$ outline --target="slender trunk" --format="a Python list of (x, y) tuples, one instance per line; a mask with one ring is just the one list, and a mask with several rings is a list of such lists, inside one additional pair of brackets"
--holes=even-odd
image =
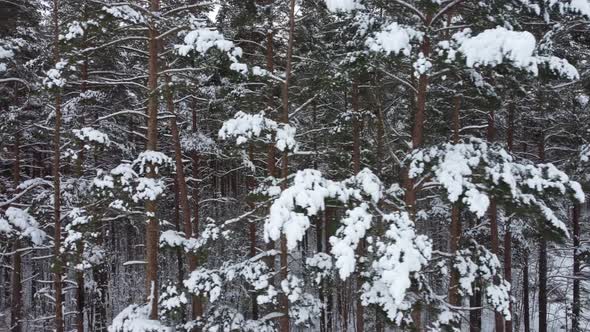
[[(60, 149), (61, 127), (61, 95), (58, 90), (55, 97), (55, 123), (53, 141), (53, 159), (52, 172), (54, 188), (54, 277), (55, 299), (55, 332), (64, 332), (62, 277), (62, 265), (60, 252), (61, 244), (61, 217), (60, 166)], [(53, 0), (53, 4), (54, 52), (54, 61), (56, 64), (60, 61), (59, 40), (59, 0)]]
[[(180, 136), (178, 128), (176, 114), (173, 99), (173, 94), (169, 87), (166, 93), (166, 103), (168, 112), (174, 115), (170, 120), (170, 125), (172, 137), (172, 142), (174, 149), (174, 154), (176, 170), (176, 182), (178, 190), (179, 206), (180, 204), (183, 225), (185, 236), (189, 240), (193, 235), (190, 205), (188, 195), (188, 191), (182, 158), (182, 151), (180, 143)], [(192, 296), (192, 303), (191, 308), (192, 318), (195, 319), (202, 316), (202, 303), (200, 297), (196, 296)], [(187, 253), (187, 259), (188, 267), (190, 272), (194, 271), (197, 267), (197, 256), (193, 253)], [(164, 78), (168, 86), (169, 81), (169, 77)]]
[[(11, 290), (11, 319), (10, 332), (22, 332), (23, 305), (22, 294), (22, 259), (20, 251), (20, 242), (18, 239), (14, 241), (13, 247), (14, 253), (12, 259)], [(20, 182), (20, 127), (17, 120), (17, 129), (15, 134), (14, 153), (15, 160), (13, 172), (13, 177), (15, 189), (15, 193), (18, 193), (18, 186)]]
[[(412, 132), (412, 149), (420, 148), (423, 143), (424, 135), (424, 124), (426, 120), (426, 106), (429, 78), (426, 73), (419, 75), (416, 97), (416, 104)], [(407, 208), (413, 219), (416, 209), (416, 194), (415, 181), (408, 176), (407, 169), (404, 178), (404, 187), (406, 191), (405, 200)], [(412, 319), (416, 330), (421, 330), (421, 310), (419, 302), (412, 310)], [(425, 35), (421, 47), (422, 54), (427, 58), (430, 54), (431, 48), (429, 35)], [(425, 22), (426, 27), (430, 25), (432, 18), (432, 14), (428, 13)]]
[[(177, 232), (181, 232), (180, 213), (180, 209), (179, 202), (180, 200), (179, 195), (179, 191), (177, 182), (177, 178), (175, 176), (173, 185), (174, 191), (174, 225)], [(178, 285), (182, 285), (184, 279), (183, 256), (183, 248), (176, 248), (177, 262), (177, 281)], [(184, 316), (184, 310), (181, 315)]]
[(10, 332), (22, 332), (22, 317), (23, 319), (22, 310), (23, 306), (22, 297), (22, 263), (20, 250), (20, 244), (18, 240), (15, 240), (13, 247), (14, 252), (13, 256), (12, 267), (13, 268), (11, 278), (12, 287), (11, 296), (11, 319)]
[[(475, 310), (472, 309), (470, 312), (470, 332), (481, 332), (481, 309)], [(470, 308), (478, 308), (482, 306), (481, 295), (481, 290), (474, 290), (474, 294), (470, 298)]]
[[(149, 319), (154, 320), (158, 320), (158, 259), (159, 225), (156, 215), (157, 209), (157, 202), (151, 200), (146, 202), (146, 210), (148, 218), (148, 224), (146, 228), (146, 254), (147, 258), (146, 277), (146, 287), (148, 299), (150, 304), (149, 313)], [(158, 83), (158, 44), (155, 18), (152, 17), (149, 23), (149, 48), (148, 71), (148, 91), (149, 95), (148, 104), (147, 135), (147, 143), (146, 150), (151, 151), (156, 151), (157, 147), (158, 135), (157, 131), (158, 99), (157, 87)], [(159, 0), (150, 0), (150, 10), (155, 16), (159, 9)], [(149, 165), (148, 178), (156, 178), (155, 165)]]
[[(497, 206), (495, 198), (491, 198), (488, 213), (490, 225), (490, 229), (491, 245), (492, 253), (499, 257), (499, 240), (498, 225)], [(487, 139), (490, 144), (495, 140), (495, 113), (493, 107), (488, 114)], [(504, 332), (504, 322), (503, 317), (501, 313), (495, 312), (495, 332)]]
[[(249, 252), (250, 250), (249, 257), (251, 258), (255, 257), (257, 252), (257, 226), (255, 222), (249, 222), (249, 239), (250, 245)], [(257, 299), (258, 294), (255, 288), (251, 288), (250, 291), (251, 292), (252, 318), (255, 320), (259, 318), (259, 310), (258, 306)], [(252, 192), (256, 186), (256, 175), (254, 170), (252, 175), (247, 179), (248, 192)], [(251, 144), (248, 149), (248, 156), (250, 161), (254, 163), (254, 154), (253, 147)], [(255, 204), (253, 200), (248, 199), (248, 204), (251, 211), (255, 208)]]
[(525, 256), (523, 268), (523, 313), (524, 328), (524, 332), (531, 332), (530, 325), (530, 316), (529, 293), (529, 277), (528, 256), (528, 252)]
[[(77, 313), (76, 322), (76, 326), (77, 332), (84, 332), (84, 319), (85, 297), (84, 269), (76, 270), (76, 281), (77, 285), (76, 294)], [(81, 71), (81, 82), (80, 91), (82, 95), (87, 91), (88, 69), (88, 63), (86, 59), (82, 62)], [(84, 150), (82, 147), (76, 161), (76, 168), (77, 177), (80, 178), (83, 176), (83, 170)], [(77, 245), (77, 258), (80, 264), (83, 259), (84, 243), (80, 240)], [(85, 110), (83, 106), (82, 113), (82, 123), (84, 123)]]
[[(352, 94), (353, 122), (353, 170), (355, 176), (360, 172), (361, 165), (360, 138), (361, 123), (359, 105), (359, 93), (358, 82), (355, 80), (352, 84)], [(355, 294), (356, 302), (356, 319), (355, 324), (357, 332), (364, 332), (364, 307), (360, 298), (360, 291), (362, 283), (362, 277), (359, 271), (356, 275), (356, 290)], [(364, 256), (364, 242), (362, 239), (357, 246), (357, 253), (360, 257)]]
[[(324, 252), (329, 253), (331, 250), (329, 239), (330, 235), (329, 226), (330, 221), (332, 217), (332, 210), (330, 207), (326, 207), (324, 214), (323, 235), (323, 244), (325, 245)], [(326, 292), (327, 301), (326, 306), (326, 332), (333, 332), (333, 323), (334, 301), (334, 297), (332, 292)]]
[[(451, 214), (450, 237), (450, 251), (453, 255), (459, 250), (461, 234), (462, 230), (460, 218), (461, 213), (458, 203), (453, 203)], [(449, 286), (449, 304), (456, 306), (460, 306), (461, 302), (461, 298), (459, 294), (459, 273), (456, 269), (452, 268), (450, 285)], [(459, 141), (460, 120), (461, 100), (461, 96), (457, 94), (454, 98), (454, 109), (452, 117), (453, 137), (453, 143), (458, 145)]]
[[(11, 290), (11, 319), (10, 332), (22, 332), (22, 323), (21, 321), (23, 317), (22, 309), (23, 305), (22, 294), (22, 263), (19, 240), (18, 239), (14, 242), (13, 247), (14, 253), (12, 259)], [(14, 156), (15, 160), (13, 172), (13, 179), (15, 190), (15, 194), (19, 193), (18, 186), (20, 183), (21, 162), (20, 155), (20, 128), (18, 117), (17, 119), (14, 148)]]
[(354, 81), (352, 84), (352, 97), (353, 119), (353, 133), (353, 141), (352, 156), (353, 172), (356, 176), (360, 171), (361, 166), (360, 161), (360, 130), (361, 124), (359, 106), (359, 93), (358, 82)]
[(580, 204), (576, 202), (574, 203), (572, 220), (573, 226), (573, 237), (574, 251), (573, 255), (574, 259), (573, 264), (573, 277), (574, 275), (573, 284), (572, 317), (572, 331), (577, 332), (581, 331), (580, 326), (580, 314), (581, 310), (580, 299), (580, 278), (580, 259), (579, 255), (580, 239)]
[[(323, 245), (322, 228), (323, 218), (318, 217), (316, 220), (316, 249), (318, 253), (324, 252), (323, 249)], [(327, 308), (322, 307), (320, 314), (320, 332), (326, 332), (326, 312)], [(325, 301), (324, 290), (326, 283), (323, 279), (319, 286), (318, 291), (319, 295), (318, 295), (320, 303), (325, 306)]]
[[(289, 30), (288, 45), (286, 62), (285, 78), (282, 95), (283, 109), (281, 119), (286, 126), (289, 122), (289, 86), (291, 75), (294, 38), (295, 18), (294, 14), (296, 1), (294, 0), (290, 0), (289, 15)], [(288, 280), (288, 256), (286, 238), (284, 234), (282, 234), (280, 240), (280, 265), (281, 269), (280, 274), (280, 279), (284, 281)], [(281, 332), (288, 332), (290, 323), (289, 320), (289, 306), (288, 299), (284, 291), (279, 298), (280, 311), (281, 311), (283, 315), (279, 320)], [(282, 174), (284, 186), (286, 186), (288, 174), (288, 151), (286, 148), (282, 156)]]
[[(506, 219), (505, 231), (504, 236), (504, 274), (505, 280), (512, 284), (512, 241), (510, 225), (510, 219)], [(509, 107), (508, 121), (507, 142), (508, 149), (511, 154), (513, 152), (514, 132), (514, 111), (515, 105), (511, 104)], [(513, 328), (512, 323), (512, 318), (510, 319), (505, 321), (505, 332), (512, 332)], [(512, 317), (513, 307), (512, 299), (510, 300), (509, 311)], [(509, 289), (509, 295), (511, 292)]]
[[(547, 266), (548, 262), (547, 253), (547, 241), (544, 234), (545, 229), (544, 224), (541, 224), (540, 231), (539, 256), (539, 307), (539, 332), (547, 332), (547, 303), (548, 305), (547, 296)], [(541, 129), (538, 146), (539, 150), (539, 159), (541, 163), (545, 161), (545, 135), (543, 129)], [(544, 113), (542, 109), (542, 117)]]

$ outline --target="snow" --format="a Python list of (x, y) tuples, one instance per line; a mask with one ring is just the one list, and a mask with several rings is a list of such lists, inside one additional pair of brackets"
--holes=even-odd
[(85, 24), (82, 23), (77, 21), (74, 21), (68, 24), (68, 32), (64, 35), (60, 35), (59, 38), (60, 40), (64, 39), (68, 41), (80, 37), (84, 35), (84, 32)]
[(184, 43), (174, 46), (178, 54), (182, 56), (188, 56), (193, 51), (202, 55), (206, 54), (209, 50), (214, 48), (226, 53), (231, 62), (230, 69), (238, 72), (244, 75), (248, 74), (248, 68), (246, 64), (240, 63), (238, 59), (242, 56), (243, 52), (241, 48), (236, 46), (232, 41), (228, 40), (218, 31), (212, 28), (206, 26), (203, 22), (196, 20), (191, 20), (192, 30), (184, 35)]
[(418, 55), (418, 59), (413, 63), (413, 67), (415, 70), (414, 76), (418, 77), (427, 73), (432, 67), (432, 63), (426, 58), (422, 52), (421, 51)]
[(511, 31), (501, 27), (485, 30), (476, 36), (464, 38), (465, 33), (455, 34), (453, 37), (459, 40), (460, 45), (458, 51), (465, 55), (467, 67), (473, 67), (477, 65), (489, 65), (494, 66), (503, 63), (504, 59), (511, 61), (514, 66), (527, 69), (532, 69), (535, 63), (533, 56), (536, 44), (535, 37), (530, 33), (526, 31)]
[(306, 265), (311, 268), (315, 272), (315, 276), (314, 280), (318, 285), (324, 279), (330, 276), (332, 267), (333, 267), (332, 260), (332, 256), (322, 252), (318, 252), (314, 256), (306, 258)]
[(411, 42), (413, 40), (421, 40), (424, 34), (409, 27), (404, 27), (395, 22), (393, 22), (385, 27), (383, 30), (376, 33), (371, 37), (366, 40), (366, 44), (372, 52), (383, 52), (390, 56), (391, 53), (396, 54), (403, 53), (404, 55), (409, 56), (412, 49)]
[(509, 306), (510, 302), (509, 294), (511, 286), (503, 277), (503, 270), (499, 260), (496, 255), (474, 241), (471, 241), (469, 248), (458, 251), (455, 256), (454, 267), (458, 272), (460, 276), (459, 281), (459, 293), (463, 295), (473, 295), (473, 290), (476, 280), (480, 280), (485, 291), (485, 296), (486, 300), (492, 307), (496, 311), (502, 314), (506, 320), (510, 320), (511, 318)]
[(165, 190), (165, 185), (163, 181), (151, 178), (140, 177), (137, 180), (136, 192), (133, 194), (132, 199), (137, 203), (141, 201), (155, 201)]
[(590, 18), (590, 1), (588, 0), (571, 0), (569, 4), (569, 9), (572, 11), (577, 12), (589, 18)]
[(11, 58), (14, 56), (14, 52), (11, 50), (2, 46), (0, 46), (0, 59), (4, 59)]
[(563, 59), (553, 56), (548, 57), (537, 57), (539, 63), (547, 65), (553, 73), (568, 79), (571, 80), (575, 80), (580, 78), (580, 75), (576, 68), (572, 65), (565, 59)]
[(399, 312), (410, 308), (411, 304), (406, 297), (407, 293), (411, 286), (414, 274), (422, 270), (427, 264), (430, 259), (432, 251), (432, 243), (426, 236), (417, 235), (412, 221), (406, 212), (394, 212), (394, 213), (382, 216), (389, 226), (383, 238), (377, 240), (373, 245), (376, 258), (373, 262), (370, 272), (370, 278), (363, 284), (361, 298), (363, 305), (376, 304), (380, 306), (391, 320), (400, 326), (403, 315)]
[(180, 55), (185, 56), (191, 51), (193, 50), (199, 53), (203, 54), (212, 48), (218, 48), (219, 50), (227, 52), (231, 50), (234, 46), (233, 42), (226, 40), (222, 34), (218, 31), (204, 27), (188, 32), (184, 38), (184, 45), (177, 45), (177, 50)]
[(165, 326), (159, 321), (149, 319), (149, 305), (145, 305), (139, 306), (134, 304), (127, 307), (114, 317), (112, 323), (108, 328), (108, 332), (169, 332), (171, 329)]
[(110, 141), (107, 135), (96, 129), (88, 127), (85, 127), (80, 129), (74, 129), (73, 132), (76, 137), (82, 141), (93, 142), (97, 144), (108, 146), (110, 145)]
[(339, 272), (340, 279), (345, 280), (355, 271), (356, 263), (355, 251), (359, 244), (360, 240), (364, 238), (367, 232), (371, 227), (373, 216), (367, 211), (368, 207), (364, 202), (361, 205), (350, 210), (346, 211), (346, 217), (341, 220), (342, 225), (337, 231), (335, 235), (330, 238), (331, 252), (336, 259), (335, 265)]
[(62, 72), (68, 62), (63, 61), (59, 61), (55, 66), (56, 67), (51, 69), (46, 72), (46, 76), (43, 81), (43, 83), (48, 89), (55, 88), (60, 88), (65, 86), (66, 82), (65, 78), (62, 77)]
[(186, 252), (195, 252), (206, 244), (209, 239), (216, 239), (219, 233), (219, 229), (211, 224), (207, 224), (205, 229), (202, 233), (200, 237), (196, 239), (191, 237), (187, 238), (183, 232), (179, 232), (172, 230), (166, 230), (160, 234), (160, 247), (182, 248)]
[(36, 220), (25, 210), (13, 207), (9, 207), (4, 213), (4, 216), (0, 215), (0, 234), (4, 233), (5, 235), (10, 237), (15, 236), (18, 238), (27, 238), (36, 246), (42, 245), (46, 237), (46, 233), (40, 229), (40, 226)]
[(580, 154), (580, 160), (583, 162), (589, 162), (590, 160), (590, 144), (588, 145), (586, 145), (582, 146)]
[(163, 314), (165, 315), (176, 310), (182, 310), (184, 306), (188, 304), (188, 301), (184, 292), (179, 291), (176, 286), (172, 285), (167, 285), (165, 289), (161, 293), (159, 299), (159, 307)]
[(328, 10), (332, 12), (348, 12), (359, 9), (363, 9), (365, 7), (360, 4), (359, 0), (325, 0)]
[(494, 67), (507, 62), (514, 67), (526, 70), (534, 75), (538, 74), (539, 66), (547, 66), (552, 73), (571, 80), (580, 78), (577, 69), (566, 60), (553, 56), (542, 56), (536, 55), (536, 39), (529, 31), (515, 31), (500, 27), (492, 28), (485, 30), (475, 36), (471, 36), (471, 29), (465, 29), (454, 34), (451, 41), (445, 41), (439, 42), (440, 53), (445, 49), (448, 53), (448, 61), (454, 61), (457, 53), (461, 53), (465, 58), (467, 67), (489, 66)]
[(195, 132), (197, 133), (185, 134), (181, 139), (181, 146), (183, 151), (191, 152), (206, 153), (215, 153), (218, 149), (214, 140), (209, 137), (201, 132)]
[[(383, 195), (383, 186), (377, 177), (368, 169), (364, 169), (355, 176), (340, 182), (331, 181), (324, 178), (319, 170), (307, 169), (297, 172), (293, 179), (293, 184), (281, 192), (271, 205), (269, 216), (265, 223), (264, 234), (266, 241), (279, 239), (282, 232), (286, 236), (288, 249), (292, 250), (301, 239), (310, 225), (309, 217), (315, 215), (320, 211), (324, 210), (326, 198), (334, 198), (345, 204), (351, 198), (362, 202), (367, 197), (374, 202), (378, 201)], [(300, 210), (305, 212), (296, 212)]]
[(146, 20), (142, 14), (128, 5), (119, 5), (117, 6), (107, 7), (103, 7), (102, 9), (113, 16), (135, 24), (142, 23), (146, 22)]
[(290, 150), (296, 150), (298, 145), (295, 139), (296, 129), (288, 124), (278, 123), (275, 121), (265, 117), (265, 113), (261, 112), (257, 114), (249, 114), (240, 111), (235, 114), (233, 119), (225, 121), (218, 133), (219, 138), (223, 140), (230, 139), (235, 139), (238, 146), (244, 144), (253, 139), (263, 136), (269, 137), (271, 133), (274, 133), (275, 143), (276, 147), (281, 151)]
[(157, 175), (160, 166), (167, 166), (173, 169), (175, 164), (173, 160), (162, 152), (146, 150), (140, 153), (139, 155), (133, 163), (133, 167), (139, 166), (139, 174), (146, 174), (151, 171), (150, 167), (154, 167), (154, 171)]
[(570, 180), (568, 176), (551, 164), (544, 164), (534, 165), (515, 162), (512, 156), (502, 148), (496, 145), (490, 146), (478, 139), (472, 138), (469, 143), (447, 144), (415, 151), (410, 158), (409, 177), (414, 178), (432, 175), (434, 183), (441, 185), (447, 191), (447, 199), (453, 203), (460, 199), (474, 213), (480, 218), (484, 216), (489, 206), (491, 196), (495, 197), (499, 203), (505, 202), (523, 206), (528, 206), (538, 211), (552, 227), (567, 236), (569, 234), (566, 225), (555, 214), (546, 200), (546, 196), (558, 197), (568, 194), (580, 202), (584, 202), (585, 196), (578, 182)]

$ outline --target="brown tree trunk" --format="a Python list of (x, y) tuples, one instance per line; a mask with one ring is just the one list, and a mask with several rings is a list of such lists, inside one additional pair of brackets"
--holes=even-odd
[(22, 262), (20, 250), (20, 243), (16, 239), (13, 245), (14, 254), (13, 254), (11, 282), (12, 286), (11, 297), (11, 319), (10, 332), (22, 332), (22, 317), (23, 319), (22, 310), (23, 306), (22, 297)]
[[(14, 242), (13, 247), (14, 253), (12, 259), (11, 290), (11, 319), (10, 332), (22, 332), (22, 322), (23, 314), (22, 310), (23, 306), (22, 293), (22, 260), (20, 250), (20, 243), (18, 239)], [(14, 157), (15, 159), (13, 173), (13, 178), (15, 190), (15, 194), (19, 192), (18, 187), (20, 183), (21, 162), (20, 153), (20, 139), (21, 137), (19, 120), (17, 116), (14, 149)], [(17, 90), (15, 89), (15, 95)]]
[[(174, 115), (170, 120), (170, 125), (172, 137), (172, 142), (174, 149), (174, 155), (176, 170), (176, 181), (179, 197), (179, 205), (180, 205), (185, 237), (189, 240), (193, 235), (190, 205), (188, 197), (188, 191), (182, 158), (182, 151), (180, 143), (180, 136), (178, 128), (176, 114), (173, 99), (173, 94), (170, 87), (166, 93), (166, 103), (168, 112)], [(195, 319), (202, 316), (203, 309), (201, 300), (199, 296), (192, 296), (192, 303), (191, 308), (192, 318)], [(193, 253), (187, 253), (187, 259), (188, 267), (190, 272), (194, 271), (197, 267), (197, 256)], [(169, 77), (164, 78), (168, 86), (169, 81)]]
[[(543, 222), (541, 224), (540, 230), (539, 257), (539, 298), (539, 321), (538, 319), (539, 328), (538, 332), (547, 332), (547, 242), (545, 238)], [(541, 131), (539, 142), (539, 158), (540, 162), (545, 162), (545, 141), (544, 132)]]
[(529, 293), (529, 275), (528, 258), (528, 254), (525, 255), (523, 270), (523, 312), (524, 332), (531, 332), (530, 325), (530, 316)]
[[(510, 219), (506, 219), (505, 231), (504, 236), (504, 274), (505, 280), (512, 284), (512, 242), (510, 226)], [(511, 154), (513, 152), (514, 132), (514, 109), (515, 105), (511, 104), (509, 107), (508, 121), (507, 142), (508, 150)], [(512, 332), (513, 328), (512, 323), (512, 318), (505, 321), (505, 332)], [(509, 311), (512, 317), (512, 300), (510, 300)], [(509, 289), (509, 295), (511, 292)]]
[[(76, 271), (76, 281), (77, 285), (76, 294), (77, 313), (76, 322), (76, 326), (77, 332), (84, 332), (84, 319), (85, 297), (84, 269)], [(80, 89), (81, 95), (87, 91), (88, 69), (88, 63), (86, 59), (82, 62), (81, 71), (81, 84)], [(83, 145), (76, 161), (76, 169), (77, 177), (80, 178), (83, 176), (83, 168), (84, 152)], [(81, 264), (83, 257), (84, 245), (82, 241), (80, 241), (77, 246), (77, 258)], [(84, 123), (84, 107), (82, 110), (82, 123)]]
[[(459, 250), (461, 234), (462, 230), (460, 218), (461, 212), (458, 203), (453, 203), (451, 214), (450, 237), (450, 252), (454, 255)], [(459, 272), (455, 269), (451, 267), (451, 278), (449, 286), (449, 304), (456, 306), (461, 306), (461, 298), (459, 295)], [(461, 95), (456, 95), (454, 98), (454, 109), (452, 118), (453, 136), (453, 143), (458, 145), (459, 141), (460, 121), (461, 99)]]
[[(353, 172), (355, 176), (360, 172), (361, 164), (360, 137), (361, 123), (359, 105), (359, 92), (358, 83), (355, 79), (352, 84), (352, 106), (354, 115), (353, 116), (353, 154), (352, 152), (353, 160)], [(362, 283), (362, 278), (359, 271), (356, 275), (356, 290), (355, 295), (356, 301), (356, 317), (355, 326), (357, 332), (364, 332), (364, 307), (360, 298), (360, 291)], [(362, 257), (364, 254), (364, 242), (362, 239), (357, 246), (357, 254)]]
[(573, 266), (573, 288), (572, 311), (572, 332), (577, 332), (581, 331), (580, 326), (580, 315), (581, 311), (580, 296), (580, 257), (578, 252), (580, 245), (580, 204), (575, 201), (573, 209), (572, 221), (573, 225), (573, 240), (574, 248), (573, 259), (574, 257)]
[[(252, 258), (256, 256), (257, 250), (257, 226), (255, 222), (249, 222), (249, 242), (250, 246), (249, 251), (249, 257)], [(252, 319), (257, 320), (259, 317), (259, 310), (257, 300), (258, 295), (255, 288), (252, 287), (250, 290), (251, 296), (251, 307)], [(252, 175), (247, 179), (248, 192), (252, 192), (256, 186), (256, 175), (254, 170)], [(254, 154), (253, 147), (251, 144), (248, 148), (248, 156), (250, 161), (254, 163)], [(248, 199), (248, 205), (251, 210), (255, 209), (255, 205), (254, 200)]]
[[(490, 225), (490, 229), (491, 245), (492, 253), (499, 257), (499, 238), (498, 227), (497, 206), (495, 198), (491, 198), (488, 213)], [(488, 118), (487, 135), (487, 139), (490, 144), (495, 140), (495, 113), (493, 107), (489, 113)], [(495, 312), (495, 332), (504, 332), (504, 321), (503, 317), (501, 313)]]
[[(158, 257), (159, 235), (159, 223), (156, 215), (157, 209), (157, 205), (156, 201), (146, 201), (146, 210), (148, 217), (148, 224), (146, 228), (146, 255), (147, 259), (146, 276), (146, 288), (149, 305), (149, 319), (154, 320), (158, 320), (158, 300), (159, 296), (158, 287)], [(158, 109), (158, 94), (157, 90), (158, 82), (158, 46), (156, 22), (154, 16), (150, 19), (148, 33), (149, 39), (148, 80), (148, 91), (149, 95), (148, 102), (147, 137), (147, 142), (146, 151), (157, 151), (158, 133), (157, 123)], [(155, 16), (159, 11), (159, 0), (150, 0), (150, 10)], [(155, 165), (148, 165), (149, 170), (147, 176), (150, 178), (156, 178)]]
[[(426, 106), (429, 78), (427, 73), (419, 75), (416, 97), (416, 104), (412, 132), (412, 148), (416, 149), (422, 146), (424, 138), (424, 124), (426, 120)], [(405, 196), (405, 203), (410, 214), (414, 219), (416, 208), (416, 194), (415, 181), (405, 174), (404, 183), (404, 187), (406, 191)], [(414, 326), (417, 330), (421, 330), (421, 311), (420, 304), (417, 304), (412, 312), (412, 318), (414, 322)], [(431, 48), (429, 35), (425, 35), (422, 42), (421, 49), (422, 54), (427, 58), (430, 54)], [(432, 14), (428, 12), (424, 24), (430, 26), (432, 19)]]
[[(54, 277), (55, 299), (55, 332), (64, 332), (62, 277), (62, 263), (60, 258), (61, 236), (61, 213), (60, 162), (61, 116), (61, 93), (57, 92), (55, 98), (55, 123), (53, 141), (53, 157), (52, 172), (54, 188)], [(59, 0), (53, 0), (53, 23), (54, 61), (56, 64), (60, 61), (59, 40)]]
[[(289, 35), (288, 39), (285, 78), (282, 95), (283, 109), (281, 120), (284, 124), (289, 124), (289, 86), (291, 75), (294, 38), (295, 18), (294, 14), (296, 1), (294, 0), (290, 0), (289, 15)], [(280, 310), (283, 315), (279, 320), (280, 328), (280, 332), (288, 332), (290, 323), (289, 320), (289, 305), (287, 296), (283, 291), (279, 297), (279, 302)], [(280, 280), (284, 281), (288, 279), (288, 257), (286, 237), (282, 233), (280, 240), (280, 265), (281, 269), (280, 274)], [(288, 175), (288, 152), (286, 148), (282, 155), (282, 160), (281, 164), (282, 168), (283, 185), (286, 187)]]

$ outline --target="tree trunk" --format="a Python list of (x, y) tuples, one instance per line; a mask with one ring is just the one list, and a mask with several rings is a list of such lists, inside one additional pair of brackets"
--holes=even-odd
[[(18, 239), (14, 242), (13, 247), (14, 253), (12, 259), (11, 290), (11, 319), (10, 332), (22, 332), (22, 321), (23, 315), (22, 311), (23, 307), (22, 292), (22, 259), (20, 251), (20, 243)], [(15, 160), (14, 164), (13, 175), (15, 194), (19, 193), (18, 186), (20, 183), (21, 162), (20, 153), (20, 139), (21, 137), (19, 121), (17, 116), (16, 123), (16, 127), (14, 149), (14, 156)], [(15, 94), (17, 93), (15, 87)]]
[(528, 254), (526, 254), (523, 267), (523, 314), (524, 328), (524, 332), (531, 332), (530, 325), (530, 316), (529, 293), (529, 277), (528, 258)]
[[(412, 132), (412, 149), (420, 148), (423, 143), (424, 133), (424, 124), (426, 120), (426, 106), (429, 77), (426, 73), (419, 76), (416, 98), (416, 104)], [(406, 191), (405, 198), (405, 203), (410, 214), (414, 219), (416, 208), (416, 194), (415, 181), (408, 176), (407, 169), (404, 178), (404, 187)], [(421, 330), (421, 309), (419, 304), (413, 308), (412, 315), (414, 326), (417, 330)], [(424, 57), (428, 57), (431, 50), (430, 39), (427, 33), (422, 40), (421, 51)], [(424, 23), (428, 27), (432, 19), (432, 14), (428, 13)]]
[[(154, 320), (158, 320), (158, 259), (159, 233), (159, 224), (156, 215), (157, 209), (157, 205), (156, 201), (146, 201), (146, 210), (148, 218), (148, 224), (146, 228), (146, 255), (147, 259), (146, 276), (146, 288), (149, 305), (149, 319)], [(146, 151), (156, 151), (158, 138), (157, 118), (158, 112), (158, 95), (157, 91), (158, 83), (158, 44), (155, 18), (151, 17), (149, 24), (149, 48), (148, 71), (148, 91), (149, 95), (148, 102), (147, 137)], [(155, 16), (159, 11), (159, 0), (150, 0), (150, 10)], [(149, 170), (147, 176), (150, 178), (156, 178), (155, 165), (148, 165)]]
[[(55, 299), (55, 331), (60, 332), (64, 331), (62, 277), (62, 263), (60, 258), (61, 238), (61, 215), (60, 168), (60, 150), (61, 128), (61, 94), (58, 90), (55, 97), (55, 123), (53, 141), (53, 157), (52, 172), (54, 188), (54, 277)], [(56, 64), (60, 61), (59, 40), (59, 0), (53, 0), (53, 25), (54, 61)]]
[[(451, 214), (450, 237), (450, 252), (454, 255), (459, 249), (462, 230), (460, 218), (461, 212), (458, 203), (453, 203)], [(456, 306), (461, 306), (461, 298), (459, 294), (459, 278), (460, 280), (459, 272), (455, 269), (451, 267), (451, 280), (449, 286), (449, 304)], [(454, 109), (452, 118), (453, 136), (453, 143), (458, 145), (459, 141), (460, 121), (461, 99), (461, 95), (456, 95), (454, 98)]]
[[(288, 45), (286, 63), (285, 78), (282, 95), (283, 103), (282, 121), (286, 126), (289, 122), (289, 86), (292, 67), (292, 60), (294, 39), (295, 17), (295, 0), (290, 0), (289, 15), (289, 30)], [(280, 265), (281, 269), (280, 274), (280, 279), (284, 281), (288, 280), (288, 257), (286, 237), (282, 233), (280, 240)], [(279, 321), (281, 332), (288, 332), (290, 323), (289, 320), (289, 305), (287, 296), (283, 291), (279, 297), (280, 310), (283, 315)], [(286, 187), (288, 175), (288, 150), (284, 149), (282, 157), (282, 176), (284, 180), (283, 185)]]
[(572, 311), (572, 332), (577, 332), (581, 331), (580, 326), (580, 314), (581, 310), (580, 297), (580, 259), (578, 250), (580, 246), (580, 204), (575, 201), (573, 209), (572, 224), (573, 222), (573, 237), (574, 251), (573, 255), (574, 259), (573, 264), (573, 288)]
[[(510, 283), (512, 283), (512, 241), (510, 225), (510, 219), (506, 219), (505, 231), (504, 236), (504, 276), (506, 280)], [(508, 150), (511, 154), (513, 152), (514, 132), (514, 111), (515, 105), (511, 104), (509, 107), (508, 121), (507, 142)], [(505, 332), (512, 332), (513, 328), (512, 323), (512, 318), (505, 321)], [(510, 300), (509, 311), (512, 317), (512, 300)], [(511, 292), (509, 289), (509, 295)]]
[(13, 254), (11, 282), (12, 286), (11, 297), (11, 321), (10, 332), (22, 332), (22, 317), (23, 319), (22, 310), (23, 306), (22, 297), (22, 262), (20, 250), (20, 243), (16, 239), (13, 245), (14, 254)]
[[(547, 332), (547, 260), (547, 242), (544, 233), (544, 224), (541, 222), (540, 232), (539, 255), (539, 305), (539, 321), (538, 319), (539, 328), (538, 332)], [(539, 143), (539, 158), (540, 162), (545, 162), (545, 140), (544, 133), (541, 132)]]
[[(360, 138), (361, 122), (361, 116), (359, 108), (359, 92), (358, 83), (355, 79), (352, 84), (352, 106), (354, 115), (353, 116), (353, 154), (352, 152), (353, 160), (353, 172), (355, 176), (360, 172), (361, 164)], [(356, 290), (355, 295), (356, 301), (356, 320), (355, 322), (356, 332), (364, 332), (364, 307), (360, 298), (360, 293), (362, 282), (362, 277), (359, 271), (356, 275)], [(364, 256), (364, 239), (360, 239), (357, 249), (357, 253), (360, 257)]]
[[(174, 149), (174, 155), (176, 170), (176, 182), (178, 190), (179, 200), (185, 236), (189, 240), (193, 235), (190, 206), (188, 196), (188, 191), (182, 158), (182, 151), (180, 143), (180, 136), (178, 128), (176, 114), (173, 99), (173, 94), (169, 86), (166, 95), (166, 103), (168, 112), (174, 115), (170, 120), (170, 125), (172, 137), (172, 142)], [(202, 316), (202, 304), (199, 296), (192, 296), (192, 303), (191, 308), (192, 318), (195, 319)], [(197, 256), (193, 253), (187, 253), (187, 259), (188, 267), (190, 272), (194, 271), (197, 267)], [(169, 81), (169, 77), (164, 78), (168, 86)]]
[[(491, 245), (492, 253), (499, 257), (500, 252), (499, 249), (499, 239), (498, 226), (497, 207), (496, 200), (491, 197), (488, 212), (490, 225), (490, 229)], [(492, 108), (489, 113), (488, 117), (487, 136), (488, 143), (492, 143), (495, 139), (495, 115), (494, 108)], [(501, 313), (495, 312), (495, 332), (504, 332), (504, 321), (503, 317)]]

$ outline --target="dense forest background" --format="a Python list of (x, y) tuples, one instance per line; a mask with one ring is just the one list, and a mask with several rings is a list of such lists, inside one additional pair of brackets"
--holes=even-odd
[(0, 0), (0, 331), (130, 331), (575, 331), (590, 331), (590, 208), (583, 190), (590, 190), (590, 1), (586, 0), (128, 0)]

